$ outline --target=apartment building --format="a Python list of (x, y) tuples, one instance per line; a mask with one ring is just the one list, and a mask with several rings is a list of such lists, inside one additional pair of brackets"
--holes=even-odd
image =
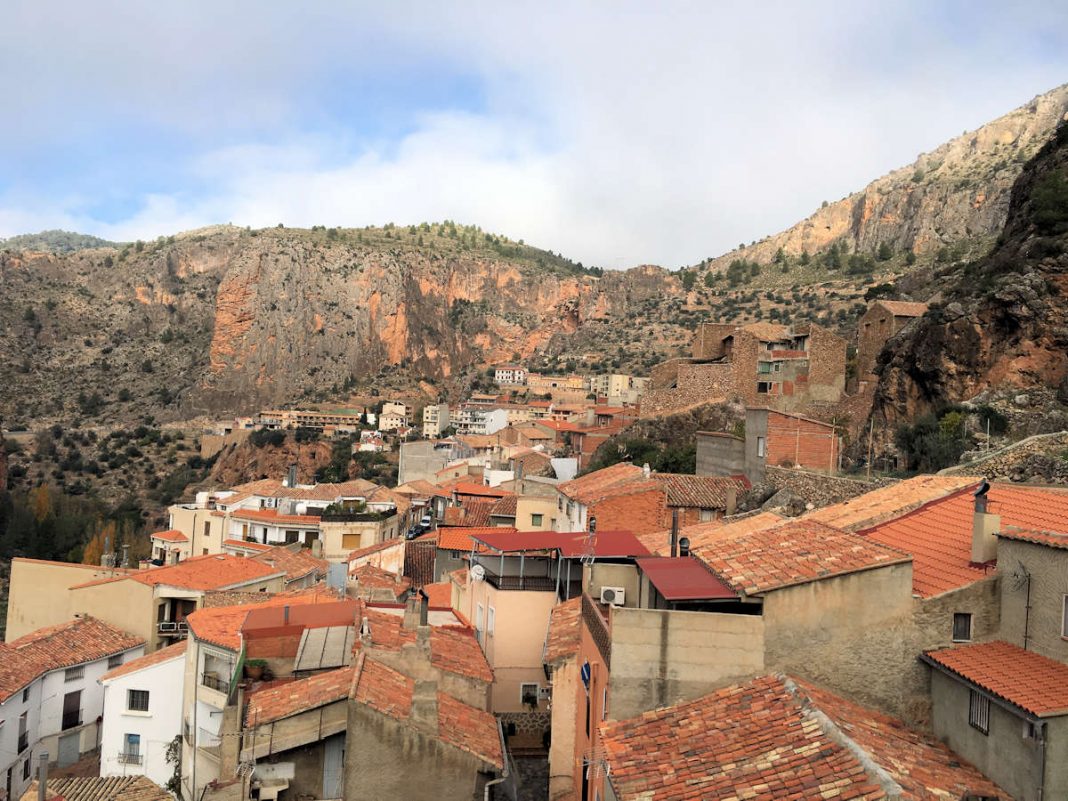
[(440, 404), (429, 404), (423, 408), (422, 436), (427, 439), (438, 439), (444, 430), (450, 426), (450, 409), (448, 404), (442, 403)]
[(497, 366), (494, 371), (494, 380), (496, 384), (501, 385), (523, 386), (526, 385), (528, 372), (524, 367), (513, 365)]

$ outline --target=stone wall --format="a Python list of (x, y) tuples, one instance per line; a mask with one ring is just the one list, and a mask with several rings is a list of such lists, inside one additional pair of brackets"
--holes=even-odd
[(897, 483), (894, 479), (878, 478), (871, 481), (835, 476), (794, 468), (785, 468), (769, 465), (765, 468), (765, 481), (776, 491), (786, 489), (817, 507), (838, 503), (890, 484)]
[(732, 364), (698, 364), (684, 363), (675, 366), (677, 386), (646, 390), (641, 402), (641, 417), (664, 416), (681, 412), (706, 403), (725, 400), (735, 395), (732, 377)]
[(810, 325), (808, 388), (809, 400), (834, 403), (839, 401), (845, 391), (846, 341), (832, 332), (816, 324)]

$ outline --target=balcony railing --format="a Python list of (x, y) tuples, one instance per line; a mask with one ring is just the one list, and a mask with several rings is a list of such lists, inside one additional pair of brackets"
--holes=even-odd
[(485, 580), (494, 587), (501, 590), (555, 591), (556, 587), (556, 580), (550, 577), (540, 576), (531, 576), (499, 575), (487, 569), (485, 573)]
[(80, 710), (69, 712), (64, 712), (62, 715), (61, 728), (64, 731), (78, 726), (82, 724), (82, 711)]
[(188, 629), (187, 623), (184, 621), (160, 621), (158, 624), (158, 633), (163, 635), (172, 636), (186, 636)]
[(118, 762), (121, 764), (138, 765), (142, 765), (142, 756), (140, 753), (120, 752), (118, 755)]
[(216, 673), (204, 673), (201, 680), (202, 685), (219, 692), (225, 695), (229, 695), (230, 684), (228, 680), (221, 678)]
[(17, 749), (18, 753), (22, 753), (29, 747), (29, 743), (28, 732), (24, 732), (19, 735), (18, 740)]

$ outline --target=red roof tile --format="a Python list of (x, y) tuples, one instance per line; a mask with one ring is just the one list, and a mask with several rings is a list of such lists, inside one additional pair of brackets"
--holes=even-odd
[(150, 538), (171, 542), (188, 542), (188, 538), (182, 531), (175, 529), (152, 533)]
[(249, 693), (245, 724), (251, 727), (262, 725), (330, 704), (348, 697), (354, 677), (354, 667), (345, 667)]
[(1068, 665), (1054, 660), (1003, 641), (995, 641), (925, 652), (926, 661), (938, 665), (983, 689), (1039, 717), (1050, 717), (1068, 714)]
[(217, 554), (193, 557), (177, 564), (136, 571), (123, 576), (98, 580), (74, 586), (70, 589), (77, 589), (115, 581), (130, 580), (150, 586), (164, 585), (192, 590), (208, 590), (223, 589), (249, 583), (284, 573), (281, 569), (273, 568), (251, 559), (228, 554)]
[(422, 590), (427, 594), (429, 607), (431, 609), (452, 609), (452, 582), (437, 582), (422, 585)]
[(403, 547), (404, 540), (400, 539), (391, 539), (350, 552), (347, 558), (349, 562), (355, 561), (359, 559), (390, 548), (397, 547)]
[(499, 488), (491, 487), (469, 481), (462, 481), (452, 486), (453, 491), (459, 495), (467, 495), (488, 498), (502, 498), (514, 494), (510, 492)]
[[(727, 522), (722, 519), (681, 527), (679, 531), (679, 538), (686, 537), (690, 543), (690, 550), (693, 551), (717, 539), (726, 539), (735, 535), (749, 532), (781, 523), (784, 518), (772, 512), (760, 512), (749, 516)], [(670, 528), (638, 535), (638, 539), (656, 556), (670, 556)]]
[(349, 575), (354, 576), (360, 590), (382, 589), (391, 591), (396, 598), (406, 594), (411, 585), (411, 580), (406, 577), (390, 572), (371, 564), (363, 564), (351, 570)]
[(603, 469), (595, 471), (563, 483), (557, 486), (558, 491), (565, 496), (583, 504), (588, 504), (603, 496), (606, 489), (617, 487), (618, 485), (641, 481), (644, 477), (643, 469), (639, 466), (627, 463), (619, 463)]
[[(901, 790), (894, 796), (913, 801), (963, 797), (966, 791), (1008, 799), (1006, 795), (939, 742), (906, 728), (902, 723), (825, 692), (780, 676), (763, 676), (743, 684), (726, 687), (700, 699), (649, 712), (633, 719), (601, 724), (602, 739), (611, 782), (621, 801), (654, 798), (658, 801), (693, 801), (697, 799), (884, 799), (888, 797), (881, 782), (887, 775)], [(883, 776), (875, 776), (871, 764), (883, 770)]]
[(40, 676), (51, 671), (98, 660), (144, 645), (144, 640), (113, 627), (96, 618), (87, 615), (64, 623), (39, 629), (10, 642), (0, 644), (0, 703)]
[(660, 473), (652, 473), (651, 478), (665, 485), (667, 492), (667, 504), (672, 507), (711, 509), (725, 509), (727, 505), (727, 494), (729, 489), (734, 489), (736, 499), (749, 488), (748, 480), (729, 477)]
[(712, 573), (696, 558), (688, 557), (650, 557), (636, 560), (638, 567), (665, 600), (670, 601), (736, 599), (737, 595), (726, 583)]
[[(437, 547), (441, 549), (468, 552), (474, 547), (473, 536), (485, 534), (515, 533), (517, 529), (510, 527), (440, 527), (438, 531), (438, 538)], [(483, 545), (479, 550), (485, 550)]]
[(410, 715), (415, 683), (414, 680), (397, 671), (361, 654), (357, 663), (356, 687), (353, 696), (355, 700), (391, 717), (401, 720), (407, 719)]
[(445, 509), (442, 525), (476, 527), (485, 527), (490, 525), (490, 512), (496, 501), (483, 502), (470, 500), (465, 502), (463, 506), (451, 506)]
[(313, 574), (319, 577), (325, 576), (328, 568), (328, 562), (324, 559), (317, 558), (312, 555), (310, 549), (302, 548), (295, 550), (285, 546), (272, 546), (268, 550), (250, 558), (277, 570), (284, 570), (286, 574), (285, 581), (290, 582), (299, 580)]
[(304, 515), (283, 515), (272, 509), (253, 510), (245, 509), (238, 509), (231, 512), (232, 519), (247, 520), (277, 525), (287, 525), (318, 528), (322, 522), (318, 516)]
[(290, 593), (281, 593), (273, 596), (261, 603), (207, 608), (203, 608), (190, 613), (186, 620), (190, 630), (197, 639), (236, 651), (240, 648), (240, 631), (247, 617), (252, 610), (275, 606), (314, 604), (337, 604), (337, 592), (318, 587), (313, 589)]
[[(493, 682), (493, 672), (470, 628), (463, 626), (431, 626), (429, 634), (431, 654), (431, 664), (449, 672), (487, 682)], [(367, 621), (372, 645), (391, 651), (397, 651), (407, 644), (415, 644), (417, 632), (403, 627), (403, 617), (364, 607), (363, 619)]]
[(228, 548), (251, 552), (269, 552), (273, 546), (268, 545), (246, 540), (230, 539), (223, 540), (223, 549)]
[(591, 551), (594, 556), (602, 558), (648, 556), (648, 551), (632, 533), (625, 531), (599, 531), (591, 539), (587, 532), (514, 531), (484, 529), (482, 533), (475, 535), (474, 540), (487, 546), (494, 551), (512, 553), (539, 551), (558, 551), (563, 558), (579, 558)]
[(978, 477), (922, 475), (870, 491), (843, 502), (815, 510), (803, 516), (803, 519), (816, 520), (845, 530), (854, 531), (870, 527), (905, 514), (933, 500), (944, 497), (977, 483)]
[(581, 637), (581, 595), (559, 604), (552, 608), (544, 653), (544, 662), (550, 664), (577, 654)]
[(500, 499), (490, 508), (490, 517), (506, 517), (515, 518), (517, 510), (517, 498), (514, 494)]
[(494, 715), (466, 704), (440, 691), (437, 695), (438, 729), (438, 736), (442, 741), (475, 755), (484, 761), (498, 768), (502, 768), (504, 763), (499, 725)]
[(750, 595), (872, 568), (907, 562), (911, 560), (910, 556), (864, 537), (810, 520), (801, 518), (772, 527), (712, 542), (696, 551), (696, 556), (734, 588)]
[(182, 640), (174, 644), (157, 650), (146, 655), (132, 660), (106, 673), (99, 678), (101, 682), (108, 681), (160, 664), (185, 657), (187, 640)]

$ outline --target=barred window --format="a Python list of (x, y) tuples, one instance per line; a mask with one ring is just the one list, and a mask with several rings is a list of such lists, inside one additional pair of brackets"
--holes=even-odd
[(970, 694), (969, 724), (981, 732), (985, 735), (989, 733), (990, 698), (974, 690), (973, 689)]
[(134, 690), (128, 690), (128, 702), (127, 709), (130, 711), (136, 711), (147, 712), (149, 709), (149, 691), (141, 690)]

